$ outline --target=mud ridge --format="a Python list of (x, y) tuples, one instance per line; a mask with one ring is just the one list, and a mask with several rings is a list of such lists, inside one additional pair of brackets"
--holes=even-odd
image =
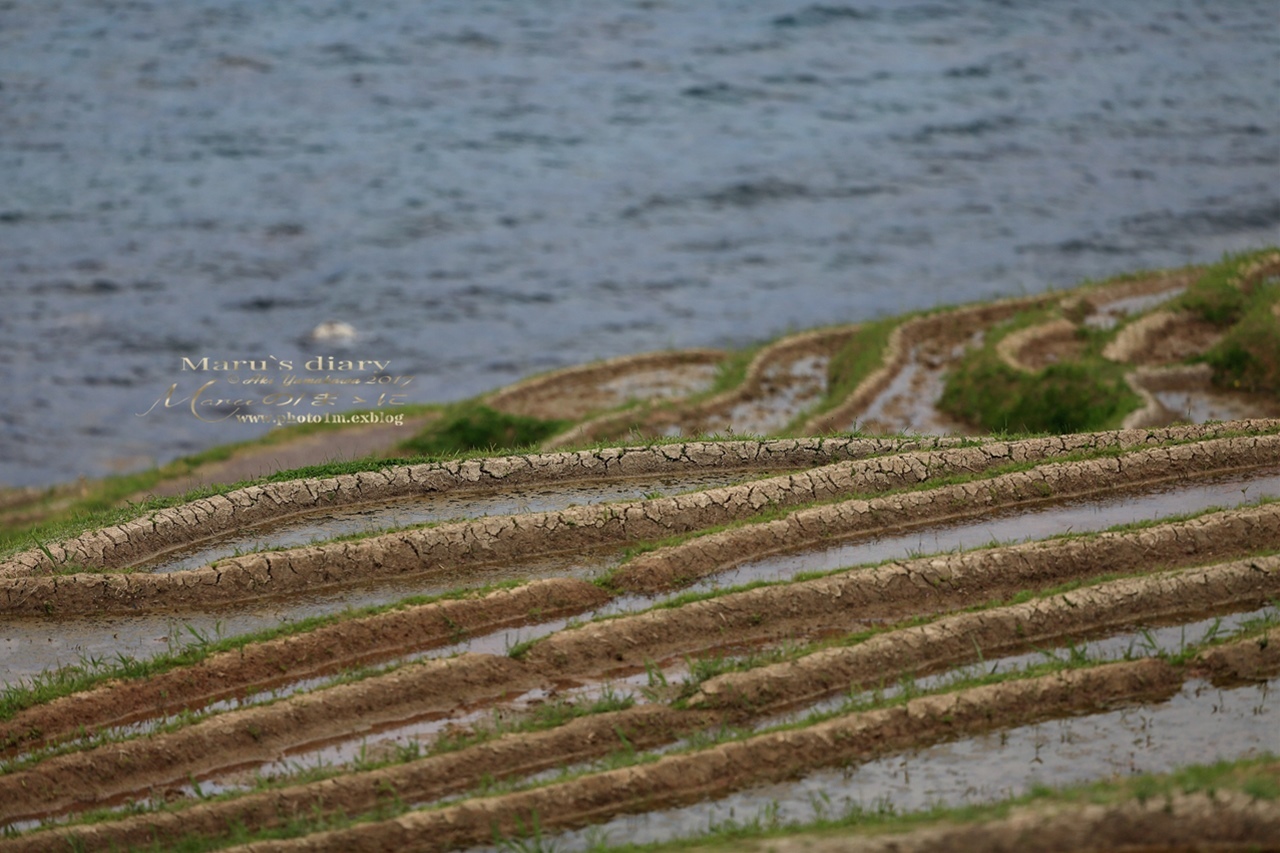
[(486, 397), (483, 402), (490, 407), (511, 414), (533, 417), (578, 420), (599, 409), (614, 407), (600, 404), (600, 387), (610, 381), (622, 379), (637, 374), (684, 368), (715, 367), (727, 356), (725, 351), (712, 349), (692, 349), (623, 356), (591, 364), (571, 367), (517, 382)]
[[(13, 615), (92, 614), (113, 610), (132, 611), (220, 605), (371, 580), (420, 575), (463, 565), (471, 567), (563, 553), (576, 553), (687, 532), (748, 517), (768, 507), (794, 506), (852, 494), (914, 486), (936, 476), (978, 472), (1011, 462), (1042, 459), (1080, 450), (1147, 445), (1180, 437), (1210, 436), (1249, 427), (1243, 422), (1159, 431), (1127, 431), (1021, 440), (840, 462), (802, 472), (684, 495), (490, 518), (389, 533), (358, 540), (233, 557), (204, 568), (156, 575), (144, 573), (80, 573), (49, 577), (0, 578), (0, 609)], [(622, 575), (626, 584), (636, 577), (635, 588), (657, 588), (644, 575), (667, 550), (635, 560)], [(918, 494), (878, 501), (873, 508), (876, 513), (914, 503), (921, 518), (937, 518), (938, 507), (923, 506)], [(791, 516), (793, 520), (848, 527), (849, 520), (831, 521), (829, 506)], [(1016, 497), (1034, 485), (1028, 474), (990, 481), (1009, 485)], [(1108, 476), (1119, 464), (1103, 462), (1075, 472), (1075, 477)], [(955, 499), (979, 508), (970, 483), (955, 492)], [(1190, 458), (1190, 449), (1150, 450), (1169, 458)], [(853, 514), (869, 516), (858, 523), (865, 529), (872, 513), (862, 502), (853, 505)], [(1251, 441), (1276, 442), (1279, 436), (1264, 436), (1237, 446), (1237, 457)], [(724, 537), (709, 536), (690, 544), (719, 543)], [(776, 529), (757, 525), (741, 529), (747, 532)]]
[(1018, 330), (1000, 339), (996, 346), (997, 355), (1010, 367), (1021, 372), (1033, 373), (1047, 365), (1047, 354), (1057, 348), (1076, 341), (1077, 326), (1066, 318), (1057, 318), (1046, 322)]
[(1218, 646), (1203, 652), (1197, 656), (1195, 663), (1197, 674), (1207, 677), (1215, 686), (1223, 687), (1270, 679), (1280, 672), (1280, 628), (1275, 628), (1257, 637), (1246, 641)]
[[(779, 686), (784, 694), (800, 688), (804, 701), (816, 698), (814, 679), (840, 690), (949, 664), (970, 663), (977, 647), (1000, 654), (1095, 631), (1130, 620), (1135, 612), (1170, 617), (1214, 607), (1227, 608), (1269, 594), (1280, 579), (1280, 557), (1263, 566), (1245, 562), (1175, 575), (1123, 580), (1022, 605), (944, 619), (920, 629), (904, 629), (877, 637), (858, 647), (820, 652), (795, 662), (709, 680), (693, 703), (738, 705), (738, 711), (754, 718), (777, 709), (760, 700), (768, 690), (742, 690), (744, 684)], [(177, 813), (159, 813), (57, 832), (59, 837), (92, 849), (164, 838), (174, 839), (187, 832), (216, 836), (235, 823), (256, 829), (280, 824), (289, 815), (338, 808), (347, 813), (369, 812), (392, 796), (408, 802), (425, 801), (469, 789), (484, 777), (514, 778), (603, 755), (620, 748), (646, 749), (666, 744), (683, 734), (704, 729), (722, 719), (715, 714), (675, 710), (659, 706), (642, 706), (634, 709), (580, 718), (550, 731), (508, 735), (488, 743), (386, 769), (352, 774), (315, 783), (246, 795), (230, 801), (194, 805)], [(1209, 670), (1227, 676), (1264, 677), (1280, 668), (1280, 643), (1255, 638), (1222, 646), (1200, 656), (1193, 668), (1196, 675)], [(861, 651), (862, 673), (833, 656)], [(1266, 589), (1254, 587), (1253, 571), (1265, 571)], [(1082, 608), (1092, 602), (1103, 605), (1095, 620)], [(20, 842), (3, 849), (33, 849)], [(834, 672), (824, 672), (823, 664), (835, 664)]]
[[(366, 726), (434, 709), (445, 710), (465, 701), (487, 699), (512, 689), (545, 684), (568, 673), (594, 672), (615, 665), (613, 650), (625, 646), (630, 659), (690, 650), (687, 646), (657, 650), (646, 638), (715, 636), (707, 621), (738, 633), (736, 624), (778, 608), (780, 593), (804, 592), (812, 602), (832, 601), (862, 619), (875, 612), (875, 593), (895, 589), (898, 608), (921, 612), (895, 583), (862, 572), (785, 587), (764, 588), (724, 597), (748, 600), (695, 602), (677, 611), (660, 610), (560, 633), (534, 646), (522, 665), (506, 658), (476, 655), (412, 666), (361, 682), (220, 715), (175, 732), (50, 759), (34, 768), (0, 779), (0, 802), (19, 802), (20, 792), (38, 800), (37, 814), (75, 804), (52, 796), (118, 796), (242, 762), (266, 760), (276, 754), (345, 730), (357, 721)], [(967, 661), (981, 648), (994, 652), (1067, 633), (1105, 627), (1116, 617), (1107, 608), (1119, 600), (1119, 619), (1190, 606), (1197, 610), (1265, 599), (1280, 590), (1280, 559), (1271, 557), (1164, 578), (1132, 579), (996, 611), (968, 614), (934, 625), (883, 635), (857, 647), (816, 653), (798, 661), (708, 681), (697, 700), (707, 706), (745, 705), (757, 711), (784, 695), (803, 701), (842, 688), (861, 678), (891, 678), (902, 672)], [(1221, 539), (1222, 526), (1185, 522), (1151, 536), (1125, 534), (1113, 537), (1149, 558), (1154, 541), (1191, 542)], [(964, 592), (951, 606), (989, 598), (990, 590), (955, 566), (943, 575)], [(1013, 589), (1026, 585), (1026, 577), (1012, 577), (1000, 560), (964, 554), (980, 571)], [(1055, 555), (1040, 553), (1041, 561), (1055, 568), (1060, 581), (1074, 566)], [(821, 617), (810, 607), (797, 614), (799, 595), (790, 597), (791, 614), (810, 622)], [(914, 566), (887, 566), (872, 571), (878, 574), (912, 576)], [(1094, 573), (1121, 568), (1106, 553), (1095, 559)], [(1003, 548), (1015, 567), (1031, 548)], [(99, 774), (108, 774), (117, 790), (101, 788)], [(914, 576), (910, 591), (935, 585)], [(88, 790), (77, 790), (67, 776), (89, 782)], [(0, 819), (13, 819), (0, 805)], [(1251, 527), (1242, 518), (1232, 528)], [(211, 746), (225, 738), (222, 749)]]
[(1097, 711), (1136, 701), (1160, 701), (1172, 697), (1182, 685), (1182, 673), (1160, 660), (1111, 664), (914, 699), (904, 705), (843, 716), (807, 727), (764, 734), (694, 752), (663, 757), (656, 762), (588, 775), (573, 780), (501, 796), (474, 799), (444, 808), (411, 812), (394, 819), (282, 841), (263, 841), (238, 849), (258, 851), (346, 850), (438, 850), (490, 840), (496, 825), (498, 833), (513, 834), (536, 812), (544, 829), (578, 827), (627, 812), (656, 809), (724, 795), (749, 786), (786, 779), (815, 768), (863, 761), (910, 747), (1032, 722)]
[[(1061, 639), (1095, 636), (1139, 622), (1143, 624), (1265, 605), (1280, 593), (1280, 557), (1246, 560), (1179, 572), (1113, 581), (1029, 602), (943, 618), (925, 625), (877, 635), (855, 646), (826, 649), (790, 661), (741, 672), (723, 674), (705, 682), (688, 703), (695, 708), (749, 708), (756, 715), (801, 706), (854, 687), (866, 690), (906, 675), (918, 676), (1038, 648)], [(1263, 664), (1234, 659), (1220, 669), (1261, 671)]]
[[(0, 578), (26, 576), (77, 564), (103, 569), (127, 566), (215, 536), (309, 512), (395, 499), (459, 492), (481, 492), (575, 482), (671, 475), (691, 470), (733, 470), (764, 471), (803, 468), (900, 450), (904, 441), (839, 438), (703, 442), (487, 458), (387, 468), (361, 474), (263, 484), (153, 512), (146, 517), (86, 533), (65, 542), (47, 544), (54, 561), (39, 549), (28, 550), (0, 563)], [(936, 441), (926, 438), (905, 443), (909, 447), (934, 447)]]
[(884, 564), (814, 579), (733, 592), (674, 608), (661, 608), (563, 630), (532, 645), (523, 660), (549, 674), (566, 675), (643, 667), (646, 660), (658, 660), (726, 642), (779, 637), (816, 624), (849, 626), (948, 611), (1009, 597), (1027, 589), (1041, 589), (1115, 572), (1135, 572), (1191, 566), (1246, 556), (1252, 552), (1280, 547), (1280, 504), (1220, 512), (1137, 530), (1013, 545)]
[(730, 568), (747, 560), (795, 550), (823, 541), (886, 530), (900, 530), (923, 524), (980, 516), (995, 509), (1034, 505), (1051, 500), (1103, 494), (1129, 488), (1232, 470), (1273, 466), (1280, 457), (1280, 436), (1252, 436), (1130, 451), (1121, 456), (1062, 463), (1045, 463), (1031, 469), (958, 484), (873, 499), (860, 498), (795, 511), (778, 520), (741, 526), (643, 554), (623, 565), (612, 577), (618, 588), (633, 592), (653, 592), (677, 586)]
[(423, 661), (354, 683), (334, 686), (309, 694), (299, 694), (273, 703), (225, 712), (172, 731), (51, 757), (30, 767), (0, 776), (0, 824), (110, 801), (151, 789), (161, 789), (212, 773), (274, 760), (300, 748), (385, 725), (452, 711), (458, 705), (551, 685), (511, 658), (467, 653), (450, 659)]
[(105, 823), (57, 829), (0, 842), (0, 851), (45, 851), (52, 842), (80, 846), (75, 849), (100, 850), (175, 841), (193, 835), (219, 837), (236, 825), (257, 829), (285, 824), (292, 816), (340, 811), (350, 814), (366, 813), (390, 801), (424, 802), (464, 792), (482, 783), (486, 777), (495, 779), (518, 778), (565, 765), (594, 759), (629, 747), (642, 750), (670, 743), (674, 733), (698, 730), (713, 724), (717, 717), (704, 713), (675, 711), (663, 706), (647, 705), (621, 711), (576, 718), (548, 731), (509, 734), (454, 752), (448, 752), (388, 768), (338, 776), (318, 782), (249, 794), (225, 801), (194, 804), (179, 811), (139, 815)]
[(174, 714), (182, 710), (194, 710), (222, 700), (338, 672), (351, 667), (385, 661), (410, 652), (449, 644), (468, 634), (481, 634), (506, 627), (578, 614), (602, 605), (609, 597), (597, 586), (573, 578), (533, 581), (519, 587), (470, 598), (441, 601), (333, 623), (305, 633), (247, 645), (237, 650), (213, 654), (204, 661), (141, 679), (114, 682), (21, 711), (8, 720), (0, 721), (0, 754), (11, 754), (135, 721)]

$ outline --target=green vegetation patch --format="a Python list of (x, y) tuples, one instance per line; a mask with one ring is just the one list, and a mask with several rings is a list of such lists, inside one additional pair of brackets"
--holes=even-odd
[(1280, 276), (1272, 275), (1257, 281), (1245, 281), (1245, 272), (1249, 266), (1274, 253), (1274, 248), (1250, 253), (1225, 256), (1222, 261), (1206, 270), (1174, 304), (1174, 308), (1186, 311), (1225, 331), (1224, 337), (1207, 352), (1202, 359), (1213, 367), (1215, 384), (1221, 387), (1253, 393), (1280, 394), (1280, 319), (1273, 310), (1280, 301)]
[(955, 417), (994, 432), (1013, 430), (1057, 434), (1117, 428), (1127, 414), (1141, 406), (1141, 400), (1129, 387), (1124, 378), (1126, 367), (1101, 358), (1106, 335), (1086, 328), (1079, 330), (1087, 345), (1079, 360), (1053, 364), (1030, 374), (1007, 365), (997, 352), (998, 341), (1012, 332), (1046, 319), (1051, 315), (1038, 310), (1016, 317), (987, 336), (984, 346), (965, 354), (947, 374), (939, 408)]
[(1280, 319), (1275, 312), (1275, 306), (1280, 303), (1280, 278), (1271, 277), (1251, 289), (1239, 320), (1226, 332), (1225, 336), (1206, 353), (1205, 360), (1213, 367), (1215, 384), (1226, 388), (1260, 394), (1280, 395)]
[(828, 384), (826, 397), (812, 413), (806, 413), (800, 421), (806, 420), (810, 415), (826, 411), (840, 404), (854, 392), (862, 382), (883, 366), (885, 349), (894, 329), (916, 314), (898, 317), (886, 318), (865, 325), (853, 335), (832, 357), (828, 366)]
[(503, 413), (479, 403), (463, 403), (452, 407), (440, 418), (432, 422), (420, 433), (400, 446), (401, 450), (425, 456), (444, 456), (472, 450), (494, 450), (532, 447), (568, 427), (573, 422), (565, 420), (545, 420), (524, 416)]

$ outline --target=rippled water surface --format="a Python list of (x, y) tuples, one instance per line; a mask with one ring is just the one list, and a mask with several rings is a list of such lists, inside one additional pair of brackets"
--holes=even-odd
[[(0, 349), (7, 396), (0, 410), (0, 483), (37, 484), (140, 466), (265, 430), (227, 420), (204, 424), (180, 403), (138, 419), (176, 383), (175, 402), (214, 379), (217, 398), (255, 400), (281, 390), (278, 363), (334, 354), (386, 362), (407, 402), (461, 398), (539, 370), (609, 355), (668, 347), (739, 344), (810, 326), (1062, 285), (1119, 271), (1215, 259), (1222, 251), (1280, 242), (1280, 15), (1273, 0), (1142, 3), (873, 2), (808, 6), (803, 0), (502, 3), (190, 0), (179, 3), (6, 0), (0, 3)], [(246, 384), (258, 369), (216, 374), (182, 371), (182, 358), (270, 360), (271, 388)], [(319, 322), (346, 321), (359, 335), (342, 350), (306, 339)], [(338, 387), (332, 410), (369, 407), (354, 403), (350, 387)], [(202, 412), (214, 421), (237, 408), (228, 403)]]

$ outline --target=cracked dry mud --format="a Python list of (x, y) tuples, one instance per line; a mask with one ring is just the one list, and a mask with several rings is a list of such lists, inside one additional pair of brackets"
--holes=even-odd
[[(6, 767), (0, 778), (0, 820), (20, 833), (0, 841), (0, 850), (44, 849), (56, 842), (96, 849), (171, 842), (187, 834), (223, 839), (232, 825), (254, 832), (281, 827), (294, 815), (366, 815), (366, 819), (250, 844), (250, 849), (437, 849), (486, 844), (494, 828), (513, 834), (536, 812), (544, 834), (654, 814), (930, 744), (1124, 707), (1158, 707), (1199, 678), (1225, 684), (1265, 682), (1280, 673), (1280, 637), (1270, 628), (1177, 660), (1151, 653), (918, 696), (900, 704), (855, 708), (795, 727), (769, 730), (767, 720), (858, 690), (1143, 628), (1255, 612), (1280, 594), (1280, 503), (1220, 508), (1126, 530), (912, 557), (653, 607), (681, 585), (769, 553), (803, 554), (842, 541), (1081, 500), (1163, 488), (1173, 501), (1207, 477), (1242, 484), (1240, 505), (1280, 485), (1280, 422), (1257, 421), (1006, 441), (923, 438), (705, 442), (480, 460), (249, 488), (12, 558), (1, 567), (10, 626), (45, 634), (81, 614), (129, 619), (157, 607), (244, 609), (325, 583), (341, 589), (491, 562), (517, 567), (553, 553), (631, 547), (629, 559), (599, 564), (611, 576), (550, 578), (367, 614), (337, 613), (320, 625), (183, 661), (145, 678), (115, 678), (19, 711), (0, 724)], [(217, 560), (218, 567), (158, 574), (131, 568), (179, 545), (287, 516), (299, 518), (335, 503), (364, 504), (467, 490), (477, 496), (569, 477), (585, 483), (705, 472), (730, 469), (741, 482), (672, 495), (470, 520)], [(253, 769), (307, 766), (327, 749), (364, 742), (387, 764), (351, 759), (319, 779), (285, 774), (270, 788), (253, 784)], [(676, 687), (687, 660), (736, 659), (743, 665)], [(577, 700), (581, 714), (522, 727), (535, 707)], [(79, 823), (79, 812), (133, 802), (152, 806)], [(508, 655), (485, 638), (542, 637)], [(643, 691), (628, 688), (644, 670), (665, 674)], [(585, 712), (600, 693), (632, 700)], [(614, 767), (609, 755), (648, 755), (654, 760)], [(713, 735), (729, 726), (746, 733), (722, 743)], [(578, 769), (565, 779), (545, 775), (567, 765)], [(485, 735), (490, 713), (507, 723)], [(472, 737), (437, 748), (450, 733)], [(493, 779), (516, 787), (488, 791)], [(75, 572), (49, 562), (75, 560)]]
[[(1063, 760), (1066, 781), (1108, 779), (1126, 749), (1132, 770), (1169, 771), (1188, 761), (1159, 732), (1175, 708), (1188, 732), (1213, 732), (1220, 759), (1254, 758), (1275, 747), (1280, 646), (1280, 419), (1173, 426), (1157, 418), (1128, 429), (1038, 438), (824, 435), (869, 418), (891, 431), (926, 413), (947, 364), (1002, 322), (1030, 310), (1063, 313), (1005, 336), (995, 347), (1012, 369), (1032, 372), (1079, 354), (1078, 325), (1116, 329), (1111, 356), (1135, 367), (1130, 381), (1158, 404), (1198, 369), (1176, 364), (1162, 305), (1195, 277), (1189, 272), (915, 317), (893, 331), (881, 363), (845, 399), (824, 404), (827, 366), (859, 330), (846, 326), (789, 337), (759, 351), (736, 388), (707, 397), (722, 352), (700, 351), (631, 357), (536, 377), (485, 399), (510, 414), (577, 419), (579, 425), (535, 453), (386, 467), (354, 475), (281, 481), (228, 491), (19, 553), (0, 562), (1, 670), (30, 678), (17, 659), (76, 661), (89, 676), (54, 698), (28, 697), (0, 718), (0, 850), (167, 848), (181, 841), (246, 850), (439, 850), (485, 846), (537, 824), (546, 840), (574, 850), (594, 836), (646, 841), (702, 829), (734, 808), (771, 801), (774, 814), (806, 814), (816, 790), (851, 803), (872, 801), (885, 786), (857, 780), (897, 761), (942, 801), (960, 806), (981, 790), (997, 800), (1037, 785), (1040, 771), (1014, 746), (1048, 726), (1094, 725), (1097, 734)], [(998, 819), (930, 827), (886, 840), (847, 828), (838, 835), (775, 839), (778, 849), (943, 849), (1040, 841), (1062, 851), (1109, 844), (1280, 845), (1280, 809), (1274, 799), (1181, 792), (1161, 812), (1135, 800), (1017, 809)], [(688, 440), (587, 450), (555, 448), (610, 436), (779, 431), (798, 422), (811, 438)], [(121, 649), (158, 660), (145, 674), (112, 658)], [(1123, 723), (1126, 714), (1153, 721), (1143, 748)], [(905, 810), (918, 801), (906, 779), (891, 789)], [(839, 561), (865, 544), (882, 562)], [(376, 515), (377, 530), (338, 523)], [(610, 412), (636, 396), (659, 402)]]

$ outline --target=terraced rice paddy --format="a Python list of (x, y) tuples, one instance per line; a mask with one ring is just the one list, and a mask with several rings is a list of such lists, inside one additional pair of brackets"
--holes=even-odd
[[(568, 849), (670, 838), (853, 814), (836, 835), (783, 835), (772, 847), (936, 849), (1042, 843), (1041, 847), (1280, 844), (1280, 805), (1258, 784), (1084, 803), (1074, 800), (915, 830), (891, 842), (857, 828), (885, 814), (997, 801), (1054, 786), (1179, 772), (1191, 764), (1257, 759), (1250, 772), (1275, 780), (1280, 743), (1280, 420), (1255, 419), (1022, 437), (835, 434), (821, 437), (692, 439), (380, 466), (355, 474), (280, 480), (223, 491), (19, 552), (0, 563), (1, 665), (10, 683), (0, 724), (0, 851), (57, 849), (438, 850), (487, 846)], [(682, 424), (858, 417), (921, 352), (958, 357), (1021, 306), (974, 309), (953, 322), (911, 320), (846, 401), (817, 412), (813, 365), (833, 358), (855, 330), (813, 334), (761, 350), (738, 389), (621, 415), (580, 412), (582, 437), (640, 418), (655, 433)], [(554, 406), (555, 380), (494, 395), (494, 405)], [(1015, 363), (1031, 358), (1037, 331), (1003, 348)], [(1142, 288), (1132, 287), (1124, 310), (1160, 310)], [(595, 379), (624, 388), (625, 366), (612, 365)], [(644, 376), (682, 363), (637, 362)], [(705, 372), (707, 353), (686, 361)]]

